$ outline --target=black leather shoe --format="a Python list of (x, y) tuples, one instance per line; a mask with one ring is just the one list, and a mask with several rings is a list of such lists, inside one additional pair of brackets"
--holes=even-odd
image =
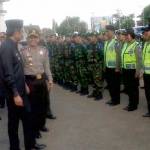
[(150, 117), (150, 113), (149, 112), (145, 114), (144, 113), (143, 117)]
[(79, 94), (82, 96), (88, 95), (88, 91), (83, 91)]
[(99, 96), (96, 96), (94, 100), (97, 101), (99, 101), (103, 99), (103, 96), (101, 95), (97, 95)]
[(133, 107), (128, 107), (128, 110), (126, 111), (130, 111), (128, 112), (133, 111), (137, 110), (137, 106)]
[(35, 144), (33, 148), (32, 146), (32, 150), (40, 150), (46, 148), (46, 145), (44, 144)]
[(93, 98), (95, 96), (92, 94), (87, 96), (89, 98)]
[(55, 120), (56, 118), (56, 116), (48, 114), (47, 117), (49, 119)]
[(108, 104), (111, 106), (115, 106), (120, 105), (120, 102), (116, 103)]
[(44, 127), (40, 129), (40, 131), (45, 132), (49, 132), (49, 129), (48, 128), (44, 126)]
[(5, 108), (5, 105), (0, 105), (0, 108)]
[(2, 120), (1, 116), (0, 119), (1, 120)]
[(126, 106), (126, 107), (122, 109), (128, 111), (129, 106)]
[(41, 133), (39, 131), (36, 135), (36, 138), (39, 139), (42, 137)]
[(111, 101), (109, 101), (105, 103), (109, 105), (114, 103), (110, 100)]

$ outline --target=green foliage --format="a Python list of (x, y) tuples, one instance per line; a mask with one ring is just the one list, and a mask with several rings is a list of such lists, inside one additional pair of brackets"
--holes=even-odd
[(146, 6), (143, 10), (142, 15), (142, 19), (144, 19), (144, 23), (146, 24), (149, 23), (150, 25), (150, 5)]
[(123, 29), (131, 28), (135, 26), (134, 17), (134, 16), (135, 15), (131, 14), (127, 16), (120, 16), (116, 14), (112, 16), (114, 17), (112, 18), (115, 18), (116, 22), (114, 24), (115, 28), (118, 29), (120, 28)]
[(79, 17), (66, 17), (65, 20), (63, 20), (61, 24), (59, 24), (61, 25), (57, 27), (57, 33), (63, 35), (68, 35), (72, 34), (76, 31), (80, 33), (84, 33), (86, 32), (88, 28), (86, 23), (82, 21), (81, 22)]

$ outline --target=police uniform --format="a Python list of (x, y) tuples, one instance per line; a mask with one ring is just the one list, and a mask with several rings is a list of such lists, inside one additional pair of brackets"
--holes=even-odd
[[(0, 67), (2, 72), (1, 74), (1, 78), (5, 86), (5, 87), (7, 94), (8, 115), (8, 132), (10, 143), (10, 150), (20, 150), (19, 145), (18, 129), (19, 125), (19, 120), (22, 120), (23, 126), (24, 135), (25, 149), (27, 150), (31, 150), (31, 145), (33, 141), (32, 138), (31, 134), (30, 125), (31, 121), (29, 116), (30, 110), (30, 104), (27, 97), (25, 86), (25, 82), (24, 73), (23, 69), (21, 56), (18, 50), (17, 43), (18, 42), (16, 42), (10, 38), (9, 38), (1, 45), (0, 52)], [(7, 22), (6, 20), (7, 32), (8, 36), (13, 36), (13, 35), (16, 31), (20, 31), (23, 26), (23, 22), (20, 20), (8, 20)], [(22, 107), (17, 106), (14, 102), (14, 97), (17, 97), (15, 96), (20, 96), (23, 100), (23, 102), (24, 106)]]
[[(115, 69), (120, 70), (120, 61), (119, 63), (120, 57), (119, 51), (116, 47), (117, 42), (115, 38), (113, 38), (111, 39), (106, 41), (104, 47), (104, 61), (105, 77), (106, 81), (108, 85), (108, 89), (111, 97), (111, 100), (106, 103), (109, 104), (112, 106), (119, 104), (120, 104), (120, 73), (119, 71), (115, 71), (117, 70)], [(114, 32), (114, 27), (110, 25), (105, 27), (107, 28), (106, 29)]]
[[(150, 39), (146, 41), (144, 45), (142, 59), (143, 68), (144, 72), (144, 77), (143, 75), (144, 79), (145, 93), (147, 101), (148, 109), (148, 113), (143, 116), (146, 117), (150, 117)], [(145, 27), (144, 32), (150, 32), (150, 26), (146, 28)]]
[(127, 35), (131, 35), (133, 39), (131, 42), (127, 42), (123, 47), (121, 57), (122, 66), (123, 78), (126, 91), (126, 92), (129, 97), (129, 103), (125, 110), (129, 111), (133, 111), (137, 109), (139, 102), (139, 79), (138, 77), (140, 69), (140, 47), (138, 43), (136, 42), (134, 38), (135, 38), (134, 32), (132, 30), (128, 30), (127, 33)]
[[(48, 54), (48, 50), (46, 48), (38, 46), (34, 50), (32, 47), (28, 46), (21, 51), (21, 52), (24, 64), (24, 70), (26, 79), (26, 83), (28, 84), (30, 91), (29, 97), (31, 104), (32, 117), (34, 121), (33, 128), (36, 137), (38, 133), (39, 134), (40, 129), (42, 129), (46, 122), (47, 106), (47, 100), (48, 90), (46, 80), (53, 82), (51, 81), (53, 81), (50, 69)], [(39, 37), (39, 33), (35, 30), (33, 30), (29, 32), (28, 38), (33, 37)]]

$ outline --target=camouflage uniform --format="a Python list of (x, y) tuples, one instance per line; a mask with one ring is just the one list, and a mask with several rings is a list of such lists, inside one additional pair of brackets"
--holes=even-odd
[(77, 75), (78, 81), (79, 86), (80, 84), (80, 91), (82, 95), (84, 95), (88, 94), (88, 76), (87, 61), (87, 50), (85, 45), (81, 44), (76, 44), (75, 48), (75, 52), (76, 68)]
[(101, 43), (94, 44), (95, 43), (91, 43), (90, 45), (89, 43), (88, 50), (88, 61), (89, 77), (89, 84), (92, 85), (93, 91), (88, 97), (95, 97), (95, 100), (99, 100), (102, 99), (103, 82), (103, 45), (101, 42), (102, 45), (100, 46), (99, 44)]

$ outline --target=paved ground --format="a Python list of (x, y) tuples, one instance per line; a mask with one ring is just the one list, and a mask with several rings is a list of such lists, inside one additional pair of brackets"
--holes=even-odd
[[(106, 100), (110, 98), (109, 97), (107, 91), (104, 92), (104, 100), (97, 102), (75, 93), (72, 93), (56, 85), (54, 90), (51, 95), (53, 103), (53, 108), (58, 118), (56, 121), (48, 121), (47, 125), (51, 131), (49, 133), (43, 134), (43, 139), (38, 142), (47, 144), (47, 150), (150, 150), (150, 119), (145, 119), (141, 117), (147, 110), (146, 106), (146, 102), (143, 90), (141, 90), (140, 97), (141, 97), (140, 106), (138, 111), (132, 112), (127, 112), (121, 109), (126, 106), (127, 102), (127, 96), (123, 94), (121, 96), (121, 105), (114, 107), (110, 107), (105, 104)], [(0, 150), (8, 150), (8, 143), (6, 119), (6, 110), (0, 110), (0, 115), (4, 118), (0, 123)], [(22, 146), (22, 139), (21, 144)]]

